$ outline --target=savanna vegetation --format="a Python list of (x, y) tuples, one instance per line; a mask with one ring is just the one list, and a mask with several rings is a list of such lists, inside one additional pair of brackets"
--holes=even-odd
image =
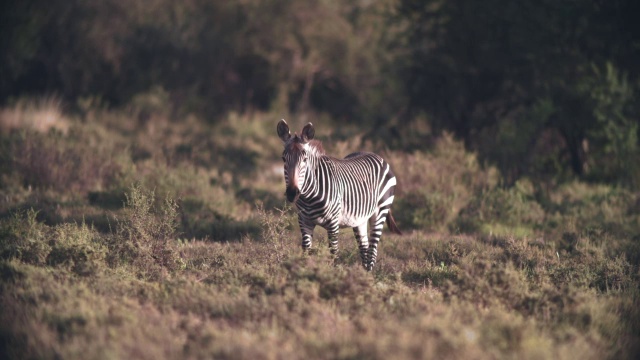
[[(633, 359), (640, 353), (640, 121), (640, 30), (634, 1), (409, 1), (183, 1), (99, 2), (32, 0), (0, 4), (0, 358), (243, 358), (426, 358)], [(328, 154), (343, 156), (360, 149), (382, 154), (394, 168), (399, 180), (393, 211), (403, 235), (383, 233), (377, 266), (369, 273), (362, 268), (351, 229), (341, 231), (338, 257), (330, 256), (325, 231), (317, 229), (313, 253), (302, 254), (295, 212), (285, 200), (276, 123), (283, 116), (295, 129), (312, 120)]]

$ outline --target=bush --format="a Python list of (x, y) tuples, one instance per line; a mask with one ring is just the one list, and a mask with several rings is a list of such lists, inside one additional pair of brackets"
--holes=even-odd
[(584, 229), (587, 233), (595, 231), (612, 234), (619, 237), (632, 237), (640, 234), (640, 211), (640, 194), (618, 187), (606, 185), (597, 185), (578, 182), (564, 184), (553, 190), (542, 200), (548, 216), (548, 224), (550, 228), (557, 227), (561, 224), (571, 223), (572, 228), (565, 230), (574, 231), (578, 229)]
[(47, 264), (51, 266), (65, 268), (73, 272), (78, 275), (85, 276), (94, 274), (100, 270), (105, 264), (105, 260), (107, 253), (106, 248), (102, 243), (100, 236), (94, 229), (89, 227), (84, 222), (80, 225), (66, 223), (56, 226), (53, 230), (52, 239), (49, 243), (51, 247), (51, 251), (47, 257)]
[(536, 228), (541, 228), (545, 219), (545, 213), (543, 209), (534, 199), (531, 184), (527, 181), (520, 180), (514, 187), (506, 188), (496, 187), (474, 196), (467, 206), (461, 211), (456, 221), (457, 228), (464, 232), (473, 232), (482, 231), (486, 233), (493, 233), (497, 232), (506, 235), (514, 232), (524, 234), (529, 233)]
[(139, 184), (133, 184), (127, 195), (123, 218), (116, 218), (117, 224), (116, 232), (109, 237), (109, 244), (110, 252), (108, 260), (112, 266), (125, 263), (133, 264), (138, 270), (141, 276), (154, 278), (160, 276), (163, 271), (174, 271), (182, 268), (184, 264), (178, 254), (173, 242), (178, 223), (178, 205), (174, 200), (167, 196), (161, 206), (153, 206), (156, 199), (154, 192), (143, 189)]
[(47, 237), (50, 231), (46, 225), (39, 223), (36, 219), (38, 212), (32, 209), (30, 209), (25, 212), (14, 213), (12, 217), (0, 221), (0, 255), (4, 260), (16, 259), (28, 263), (38, 265), (43, 265), (46, 261), (48, 255), (51, 250), (51, 246), (47, 242)]
[(277, 208), (268, 212), (260, 202), (257, 206), (257, 211), (261, 227), (261, 240), (273, 246), (273, 253), (279, 263), (282, 260), (286, 245), (284, 239), (288, 237), (289, 232), (298, 218), (294, 218), (292, 208), (286, 204), (281, 208)]
[(20, 178), (23, 186), (31, 188), (44, 189), (52, 189), (59, 192), (70, 191), (77, 193), (85, 193), (91, 190), (101, 189), (117, 182), (123, 175), (128, 167), (128, 159), (125, 152), (114, 142), (96, 138), (106, 135), (93, 133), (85, 128), (72, 127), (67, 135), (54, 130), (47, 133), (41, 133), (30, 130), (22, 130), (13, 132), (4, 139), (7, 144), (4, 148), (0, 158), (11, 166), (7, 175), (11, 174)]
[(399, 212), (399, 218), (402, 219), (404, 225), (411, 228), (418, 228), (430, 230), (438, 230), (447, 224), (450, 219), (453, 200), (453, 197), (448, 197), (440, 193), (431, 193), (420, 190), (413, 193), (411, 197), (400, 198), (397, 205), (401, 210)]
[(16, 214), (11, 218), (3, 220), (0, 226), (0, 237), (5, 240), (0, 244), (0, 255), (2, 259), (7, 260), (15, 259), (24, 263), (42, 266), (47, 265), (68, 270), (78, 275), (86, 276), (94, 274), (103, 266), (106, 255), (106, 248), (102, 245), (100, 236), (95, 230), (83, 223), (81, 225), (66, 223), (50, 227), (36, 220), (37, 211), (30, 209), (25, 212)]
[(451, 135), (446, 134), (441, 138), (437, 140), (432, 153), (424, 153), (418, 152), (411, 154), (392, 153), (388, 158), (395, 172), (399, 184), (396, 191), (396, 201), (392, 209), (401, 228), (419, 228), (431, 230), (443, 230), (454, 220), (460, 209), (464, 208), (475, 193), (493, 187), (497, 180), (497, 171), (493, 168), (482, 169), (475, 155), (467, 152), (463, 144), (453, 139)]

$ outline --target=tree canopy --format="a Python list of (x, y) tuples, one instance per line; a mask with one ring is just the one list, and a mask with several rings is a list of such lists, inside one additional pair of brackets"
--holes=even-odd
[(159, 88), (166, 92), (174, 114), (197, 112), (215, 120), (224, 112), (280, 109), (296, 113), (328, 113), (333, 119), (385, 129), (397, 124), (396, 136), (406, 135), (415, 123), (426, 124), (433, 134), (451, 131), (486, 160), (497, 165), (509, 183), (523, 176), (557, 179), (575, 176), (636, 186), (640, 183), (639, 151), (640, 109), (637, 93), (640, 86), (640, 2), (629, 0), (514, 1), (430, 0), (318, 0), (299, 2), (280, 0), (249, 1), (167, 0), (85, 2), (77, 0), (27, 0), (0, 4), (0, 102), (6, 103), (17, 97), (55, 94), (72, 104), (83, 98), (95, 97), (114, 107), (128, 103), (136, 95)]

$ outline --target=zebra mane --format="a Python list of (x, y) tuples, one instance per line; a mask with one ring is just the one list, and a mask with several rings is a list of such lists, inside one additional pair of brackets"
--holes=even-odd
[(307, 146), (307, 150), (315, 156), (321, 156), (326, 154), (321, 141), (314, 139), (310, 140), (305, 143), (301, 138), (301, 137), (296, 134), (286, 143), (285, 148), (296, 149), (295, 151), (301, 151), (306, 144)]
[(320, 156), (325, 155), (325, 151), (323, 147), (322, 142), (314, 139), (315, 140), (310, 140), (308, 143), (309, 151), (315, 155), (316, 156)]

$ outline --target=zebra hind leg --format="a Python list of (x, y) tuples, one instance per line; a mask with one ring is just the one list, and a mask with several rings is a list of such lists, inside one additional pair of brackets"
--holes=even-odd
[(358, 243), (362, 264), (365, 269), (367, 269), (368, 251), (369, 247), (369, 243), (367, 233), (367, 223), (365, 222), (364, 224), (353, 228), (354, 234)]
[(369, 271), (371, 271), (376, 263), (378, 251), (377, 250), (379, 241), (381, 237), (383, 226), (385, 222), (389, 209), (388, 207), (379, 211), (372, 226), (371, 233), (368, 250), (367, 263), (364, 267)]

